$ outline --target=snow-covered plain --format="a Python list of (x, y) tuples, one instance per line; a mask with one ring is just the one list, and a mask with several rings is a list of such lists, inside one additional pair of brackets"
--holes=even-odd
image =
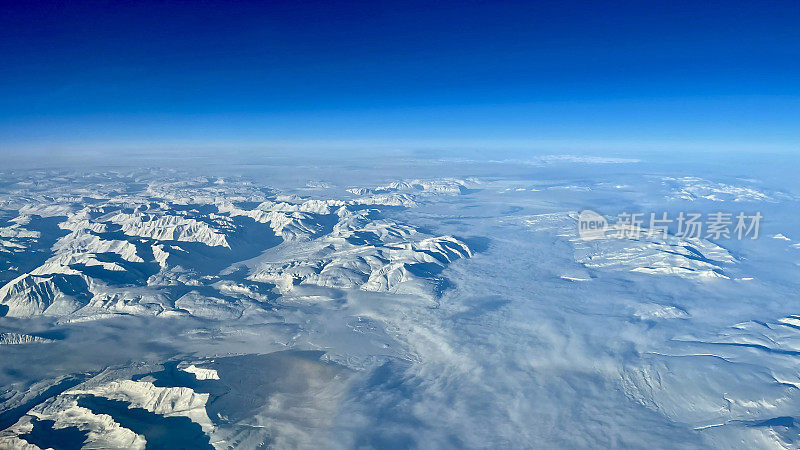
[[(6, 169), (0, 180), (0, 448), (256, 448), (263, 444), (277, 448), (797, 448), (800, 443), (800, 184), (786, 163), (698, 157), (692, 163), (668, 161), (656, 155), (545, 155), (497, 159), (403, 156), (332, 160), (209, 155), (192, 163), (132, 159), (68, 167)], [(590, 241), (579, 240), (575, 216), (588, 208), (612, 218), (620, 212), (761, 212), (760, 239), (718, 239), (636, 235)]]

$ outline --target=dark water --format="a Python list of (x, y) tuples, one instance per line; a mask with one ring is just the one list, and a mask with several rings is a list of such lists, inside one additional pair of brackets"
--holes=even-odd
[(78, 399), (78, 405), (90, 409), (96, 414), (108, 414), (121, 426), (145, 437), (148, 449), (213, 449), (209, 438), (198, 424), (185, 417), (165, 417), (141, 408), (130, 408), (130, 403), (93, 396), (85, 396)]
[(55, 421), (34, 419), (32, 422), (33, 428), (30, 433), (19, 436), (24, 440), (41, 448), (51, 448), (59, 450), (80, 450), (84, 442), (88, 436), (88, 431), (81, 431), (77, 427), (53, 428)]
[(71, 377), (63, 380), (47, 389), (24, 404), (15, 408), (0, 412), (0, 430), (6, 429), (15, 423), (32, 408), (46, 400), (76, 386), (85, 380), (84, 376), (78, 377)]

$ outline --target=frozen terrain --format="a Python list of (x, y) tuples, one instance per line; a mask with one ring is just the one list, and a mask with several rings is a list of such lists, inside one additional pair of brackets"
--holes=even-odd
[[(188, 164), (156, 159), (94, 162), (80, 167), (6, 168), (0, 180), (0, 448), (254, 448), (264, 445), (276, 448), (798, 448), (800, 442), (800, 185), (786, 162), (698, 156), (691, 164), (662, 161), (655, 155), (544, 155), (486, 159), (441, 157), (363, 158), (339, 161), (207, 155)], [(758, 212), (764, 216), (758, 239), (684, 237), (673, 228), (655, 236), (642, 229), (622, 237), (580, 240), (576, 216), (589, 208), (611, 220), (621, 212), (668, 213)]]

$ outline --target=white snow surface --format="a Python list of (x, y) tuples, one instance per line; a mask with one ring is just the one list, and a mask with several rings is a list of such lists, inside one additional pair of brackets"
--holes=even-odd
[[(795, 448), (800, 447), (800, 288), (798, 243), (800, 186), (788, 165), (757, 163), (692, 164), (638, 155), (515, 155), (486, 158), (379, 158), (328, 162), (247, 156), (248, 164), (183, 162), (180, 168), (140, 168), (141, 163), (4, 172), (0, 203), (0, 448), (48, 448), (54, 439), (86, 448), (143, 448), (147, 446), (207, 448)], [(613, 227), (602, 240), (580, 240), (575, 217), (588, 208), (610, 219), (620, 212), (762, 213), (760, 239), (707, 239), (651, 234), (645, 229), (618, 238)]]

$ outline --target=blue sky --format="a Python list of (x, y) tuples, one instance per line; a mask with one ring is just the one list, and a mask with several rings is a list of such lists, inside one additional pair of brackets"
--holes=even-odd
[(0, 27), (0, 149), (182, 145), (292, 145), (336, 142), (342, 144), (452, 145), (583, 146), (686, 148), (800, 149), (800, 2), (566, 2), (562, 1), (514, 2), (482, 1), (449, 2), (138, 2), (21, 2), (6, 6)]

